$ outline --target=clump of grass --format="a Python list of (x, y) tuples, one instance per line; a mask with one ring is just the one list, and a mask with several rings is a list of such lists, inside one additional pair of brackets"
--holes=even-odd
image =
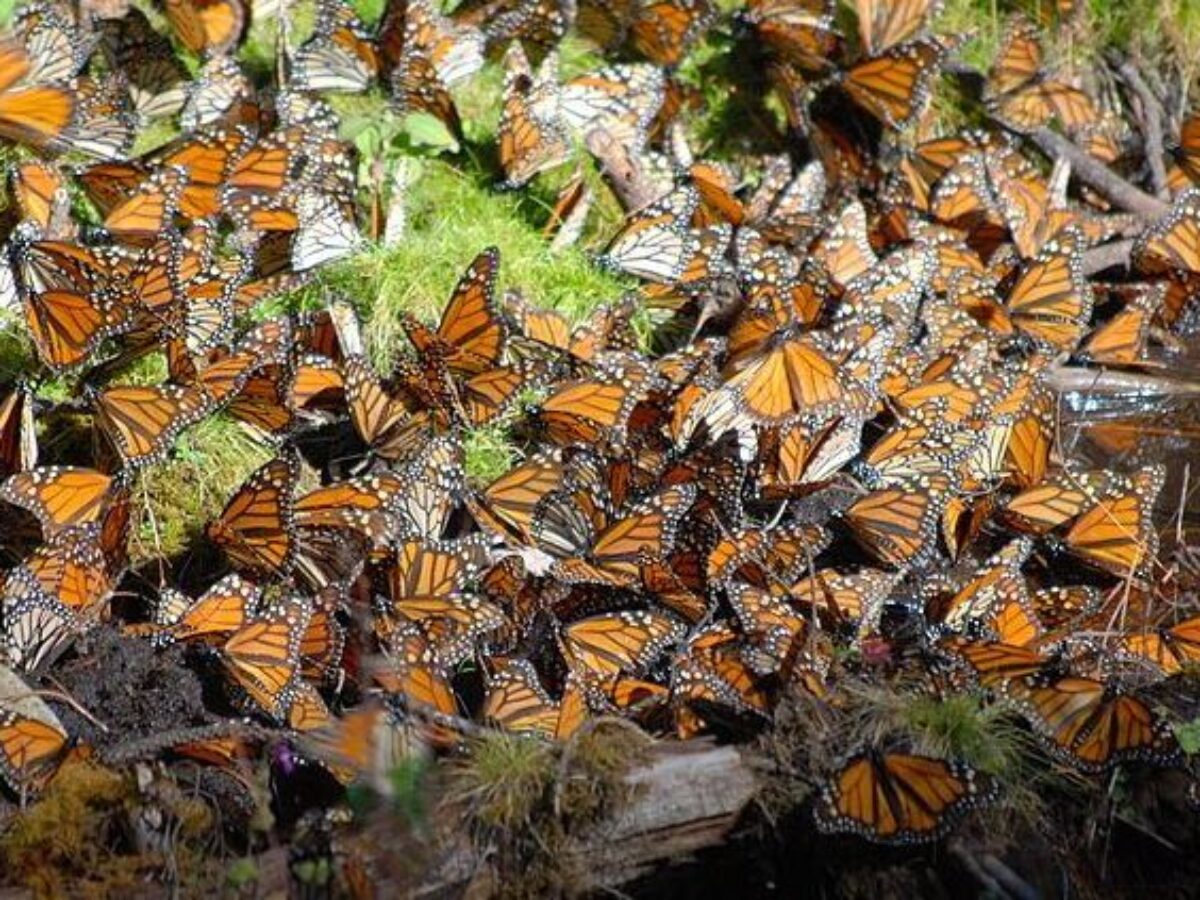
[(1045, 820), (1048, 796), (1074, 792), (1075, 783), (1051, 765), (1030, 732), (1001, 705), (988, 703), (978, 694), (967, 692), (939, 696), (905, 691), (902, 686), (881, 687), (845, 681), (837, 686), (836, 704), (798, 691), (784, 698), (777, 709), (775, 725), (760, 742), (767, 758), (765, 787), (760, 800), (769, 820), (780, 817), (807, 803), (814, 787), (845, 763), (847, 756), (869, 747), (919, 753), (964, 762), (993, 779), (999, 790), (999, 799), (986, 815), (994, 831), (1008, 833)]
[(207, 522), (219, 515), (225, 504), (249, 474), (270, 459), (271, 452), (238, 424), (222, 416), (203, 420), (179, 439), (172, 457), (164, 463), (143, 470), (134, 493), (134, 514), (130, 545), (130, 556), (132, 564), (176, 555), (186, 550)]
[(576, 321), (600, 304), (614, 300), (625, 286), (623, 281), (598, 270), (580, 250), (551, 253), (545, 240), (525, 219), (516, 196), (492, 191), (488, 186), (437, 161), (423, 161), (408, 198), (410, 230), (400, 246), (370, 250), (322, 273), (309, 293), (332, 290), (354, 301), (366, 323), (365, 336), (375, 362), (386, 370), (406, 345), (400, 323), (405, 312), (433, 322), (440, 315), (458, 280), (476, 254), (492, 244), (501, 250), (500, 288), (516, 287), (533, 301), (558, 309)]
[(613, 813), (632, 793), (624, 778), (649, 740), (624, 722), (608, 727), (604, 720), (596, 720), (560, 746), (504, 733), (489, 734), (474, 741), (467, 756), (454, 767), (447, 796), (450, 803), (460, 806), (479, 844), (493, 849), (494, 885), (498, 896), (511, 897), (561, 896), (579, 891), (582, 881), (576, 842), (589, 828)]
[(467, 808), (475, 822), (484, 829), (515, 833), (529, 831), (552, 782), (554, 771), (553, 751), (551, 745), (526, 737), (505, 733), (483, 735), (473, 743), (466, 758), (456, 766), (451, 793), (455, 800)]
[(470, 485), (477, 487), (484, 487), (509, 470), (517, 460), (518, 450), (511, 441), (506, 426), (498, 425), (473, 429), (464, 436), (465, 469)]

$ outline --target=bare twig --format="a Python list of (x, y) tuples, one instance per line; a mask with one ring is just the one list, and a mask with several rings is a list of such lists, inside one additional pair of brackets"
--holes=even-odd
[(1172, 377), (1093, 369), (1075, 366), (1060, 366), (1050, 370), (1048, 374), (1048, 384), (1059, 393), (1078, 392), (1098, 394), (1132, 394), (1143, 398), (1164, 397), (1192, 397), (1200, 395), (1200, 381)]
[(1085, 275), (1090, 277), (1108, 269), (1116, 267), (1129, 268), (1134, 240), (1130, 238), (1115, 241), (1092, 248), (1083, 253), (1083, 270)]
[(1009, 867), (991, 853), (985, 853), (979, 859), (980, 865), (990, 875), (1011, 895), (1022, 900), (1036, 900), (1040, 895), (1038, 890), (1019, 876)]
[(1144, 150), (1149, 168), (1153, 190), (1159, 198), (1169, 197), (1163, 145), (1163, 108), (1138, 69), (1131, 60), (1114, 53), (1109, 56), (1110, 62), (1133, 93), (1140, 107), (1140, 120), (1144, 141)]
[(600, 162), (602, 174), (627, 212), (638, 210), (654, 201), (660, 194), (652, 180), (646, 176), (638, 162), (623, 145), (601, 130), (595, 130), (588, 134), (585, 141), (588, 151)]
[(285, 731), (264, 726), (246, 720), (230, 720), (191, 728), (172, 729), (97, 749), (97, 755), (103, 764), (114, 766), (155, 757), (165, 751), (183, 744), (193, 743), (221, 738), (238, 737), (267, 740), (285, 735)]
[(1147, 218), (1158, 218), (1167, 213), (1170, 207), (1166, 202), (1141, 190), (1119, 176), (1098, 160), (1087, 153), (1067, 138), (1048, 128), (1042, 127), (1025, 136), (1052, 159), (1064, 158), (1070, 163), (1076, 176), (1122, 209)]

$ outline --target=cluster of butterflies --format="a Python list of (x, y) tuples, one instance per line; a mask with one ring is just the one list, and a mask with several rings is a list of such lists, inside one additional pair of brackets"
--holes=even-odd
[[(321, 0), (311, 38), (283, 52), (281, 88), (257, 91), (233, 58), (248, 15), (237, 0), (167, 0), (173, 38), (203, 59), (197, 79), (183, 76), (167, 38), (134, 9), (93, 28), (54, 6), (30, 6), (3, 47), (12, 71), (0, 96), (0, 135), (35, 149), (98, 156), (72, 170), (40, 159), (16, 167), (3, 292), (27, 328), (43, 372), (78, 379), (75, 406), (54, 414), (90, 418), (97, 447), (67, 465), (45, 465), (37, 447), (38, 380), (13, 386), (0, 405), (0, 498), (38, 526), (0, 589), (0, 661), (34, 681), (97, 628), (117, 628), (216, 672), (231, 712), (274, 725), (347, 780), (416, 745), (444, 747), (479, 725), (566, 741), (595, 716), (622, 716), (659, 735), (746, 734), (768, 726), (778, 699), (801, 690), (838, 715), (841, 685), (866, 681), (929, 697), (969, 692), (1012, 709), (1062, 764), (1092, 775), (1123, 763), (1182, 764), (1184, 754), (1145, 689), (1200, 662), (1200, 614), (1159, 554), (1154, 509), (1167, 474), (1160, 464), (1108, 470), (1081, 464), (1059, 438), (1050, 374), (1061, 362), (1146, 368), (1177, 347), (1200, 277), (1200, 190), (1182, 184), (1200, 169), (1195, 126), (1180, 135), (1171, 213), (1147, 226), (1073, 186), (1063, 164), (1048, 174), (1023, 153), (1019, 133), (1057, 122), (1102, 162), (1120, 165), (1126, 135), (1085, 90), (1044, 71), (1037, 30), (1017, 19), (987, 79), (982, 103), (1004, 127), (899, 145), (899, 130), (922, 121), (953, 45), (928, 33), (934, 2), (857, 0), (855, 42), (823, 1), (754, 0), (734, 29), (768, 58), (765, 71), (810, 159), (760, 159), (753, 174), (693, 156), (676, 123), (691, 99), (675, 68), (720, 18), (704, 0), (469, 4), (447, 17), (424, 0), (390, 4), (374, 32), (345, 3)], [(384, 376), (370, 364), (353, 308), (337, 301), (320, 313), (265, 315), (263, 304), (359, 246), (353, 160), (320, 93), (386, 87), (399, 108), (431, 114), (461, 134), (452, 88), (492, 56), (506, 68), (497, 179), (512, 188), (606, 141), (656, 194), (629, 214), (598, 262), (646, 283), (580, 324), (498, 285), (500, 254), (487, 249), (470, 262), (436, 325), (402, 319), (411, 350)], [(133, 485), (189, 428), (218, 413), (246, 424), (273, 450), (205, 530), (226, 565), (197, 596), (163, 585), (139, 616), (114, 615), (111, 598), (126, 583)], [(814, 787), (817, 826), (891, 844), (935, 840), (996, 791), (990, 777), (959, 760), (929, 756), (897, 734), (872, 747), (846, 747), (846, 761)], [(0, 778), (18, 794), (39, 791), (76, 746), (48, 706), (28, 703), (0, 678)], [(487, 485), (467, 478), (464, 439), (477, 428), (505, 427), (523, 455)], [(570, 31), (629, 61), (562, 80), (555, 45)], [(132, 159), (115, 126), (178, 114), (183, 136)], [(1086, 269), (1088, 249), (1134, 234), (1133, 272), (1105, 282)], [(238, 766), (248, 740), (237, 736), (175, 746), (174, 755)], [(632, 324), (646, 306), (670, 317), (651, 353)], [(164, 384), (121, 381), (133, 362), (164, 355)], [(100, 226), (81, 225), (72, 214), (76, 188), (100, 211)]]

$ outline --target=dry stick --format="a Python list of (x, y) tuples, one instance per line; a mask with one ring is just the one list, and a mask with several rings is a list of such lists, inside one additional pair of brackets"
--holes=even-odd
[(1167, 213), (1170, 208), (1169, 204), (1135, 187), (1062, 135), (1044, 126), (1025, 136), (1052, 159), (1061, 158), (1066, 159), (1079, 179), (1093, 188), (1119, 207), (1143, 217), (1155, 219)]
[(1163, 111), (1160, 103), (1132, 61), (1112, 53), (1108, 59), (1136, 97), (1141, 107), (1141, 120), (1144, 142), (1144, 150), (1148, 162), (1153, 189), (1159, 198), (1165, 198), (1169, 196), (1163, 144)]
[(97, 757), (106, 765), (115, 766), (153, 757), (178, 745), (232, 737), (241, 737), (259, 740), (268, 740), (287, 736), (288, 732), (282, 729), (266, 727), (253, 722), (238, 720), (228, 720), (207, 725), (185, 728), (172, 729), (97, 749)]
[(1092, 248), (1083, 253), (1083, 271), (1086, 276), (1092, 276), (1107, 269), (1119, 266), (1128, 269), (1130, 265), (1132, 251), (1135, 241), (1131, 238), (1115, 241)]
[(639, 210), (655, 200), (659, 193), (652, 181), (646, 178), (637, 162), (621, 144), (604, 131), (597, 130), (588, 134), (585, 141), (588, 151), (601, 163), (601, 172), (627, 212)]

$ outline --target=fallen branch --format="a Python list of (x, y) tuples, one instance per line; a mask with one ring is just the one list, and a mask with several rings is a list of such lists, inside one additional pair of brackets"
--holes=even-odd
[(1114, 395), (1135, 395), (1144, 398), (1187, 397), (1200, 396), (1200, 381), (1164, 376), (1072, 366), (1060, 366), (1049, 371), (1048, 378), (1049, 387), (1060, 393), (1071, 392)]
[(601, 165), (601, 173), (627, 212), (635, 211), (648, 205), (663, 193), (645, 174), (637, 162), (624, 146), (602, 130), (595, 130), (586, 135), (585, 146)]
[(1063, 135), (1044, 127), (1023, 136), (1031, 141), (1051, 159), (1063, 158), (1070, 163), (1075, 174), (1079, 179), (1099, 192), (1107, 199), (1124, 210), (1151, 219), (1159, 218), (1169, 211), (1169, 204), (1141, 190), (1119, 176), (1098, 160), (1087, 153)]
[(1169, 196), (1163, 144), (1163, 108), (1133, 62), (1114, 53), (1109, 56), (1110, 62), (1135, 96), (1140, 107), (1139, 117), (1143, 135), (1143, 149), (1147, 158), (1153, 190), (1160, 199)]
[[(723, 842), (755, 794), (758, 785), (747, 757), (731, 746), (718, 747), (707, 741), (653, 744), (646, 762), (632, 771), (625, 779), (634, 790), (629, 801), (613, 818), (599, 824), (571, 853), (578, 858), (573, 870), (582, 873), (585, 882), (576, 886), (583, 892), (610, 890), (638, 878), (656, 865), (681, 861), (694, 852)], [(489, 865), (461, 827), (447, 828), (453, 844), (443, 848), (441, 859), (420, 886), (394, 883), (384, 877), (374, 884), (376, 896), (441, 897), (459, 896)], [(258, 858), (258, 896), (283, 896), (288, 886), (287, 848), (280, 846)]]
[(1086, 276), (1090, 277), (1111, 268), (1120, 267), (1128, 269), (1130, 265), (1132, 249), (1135, 242), (1131, 239), (1123, 239), (1094, 247), (1084, 252), (1083, 257), (1083, 271)]

